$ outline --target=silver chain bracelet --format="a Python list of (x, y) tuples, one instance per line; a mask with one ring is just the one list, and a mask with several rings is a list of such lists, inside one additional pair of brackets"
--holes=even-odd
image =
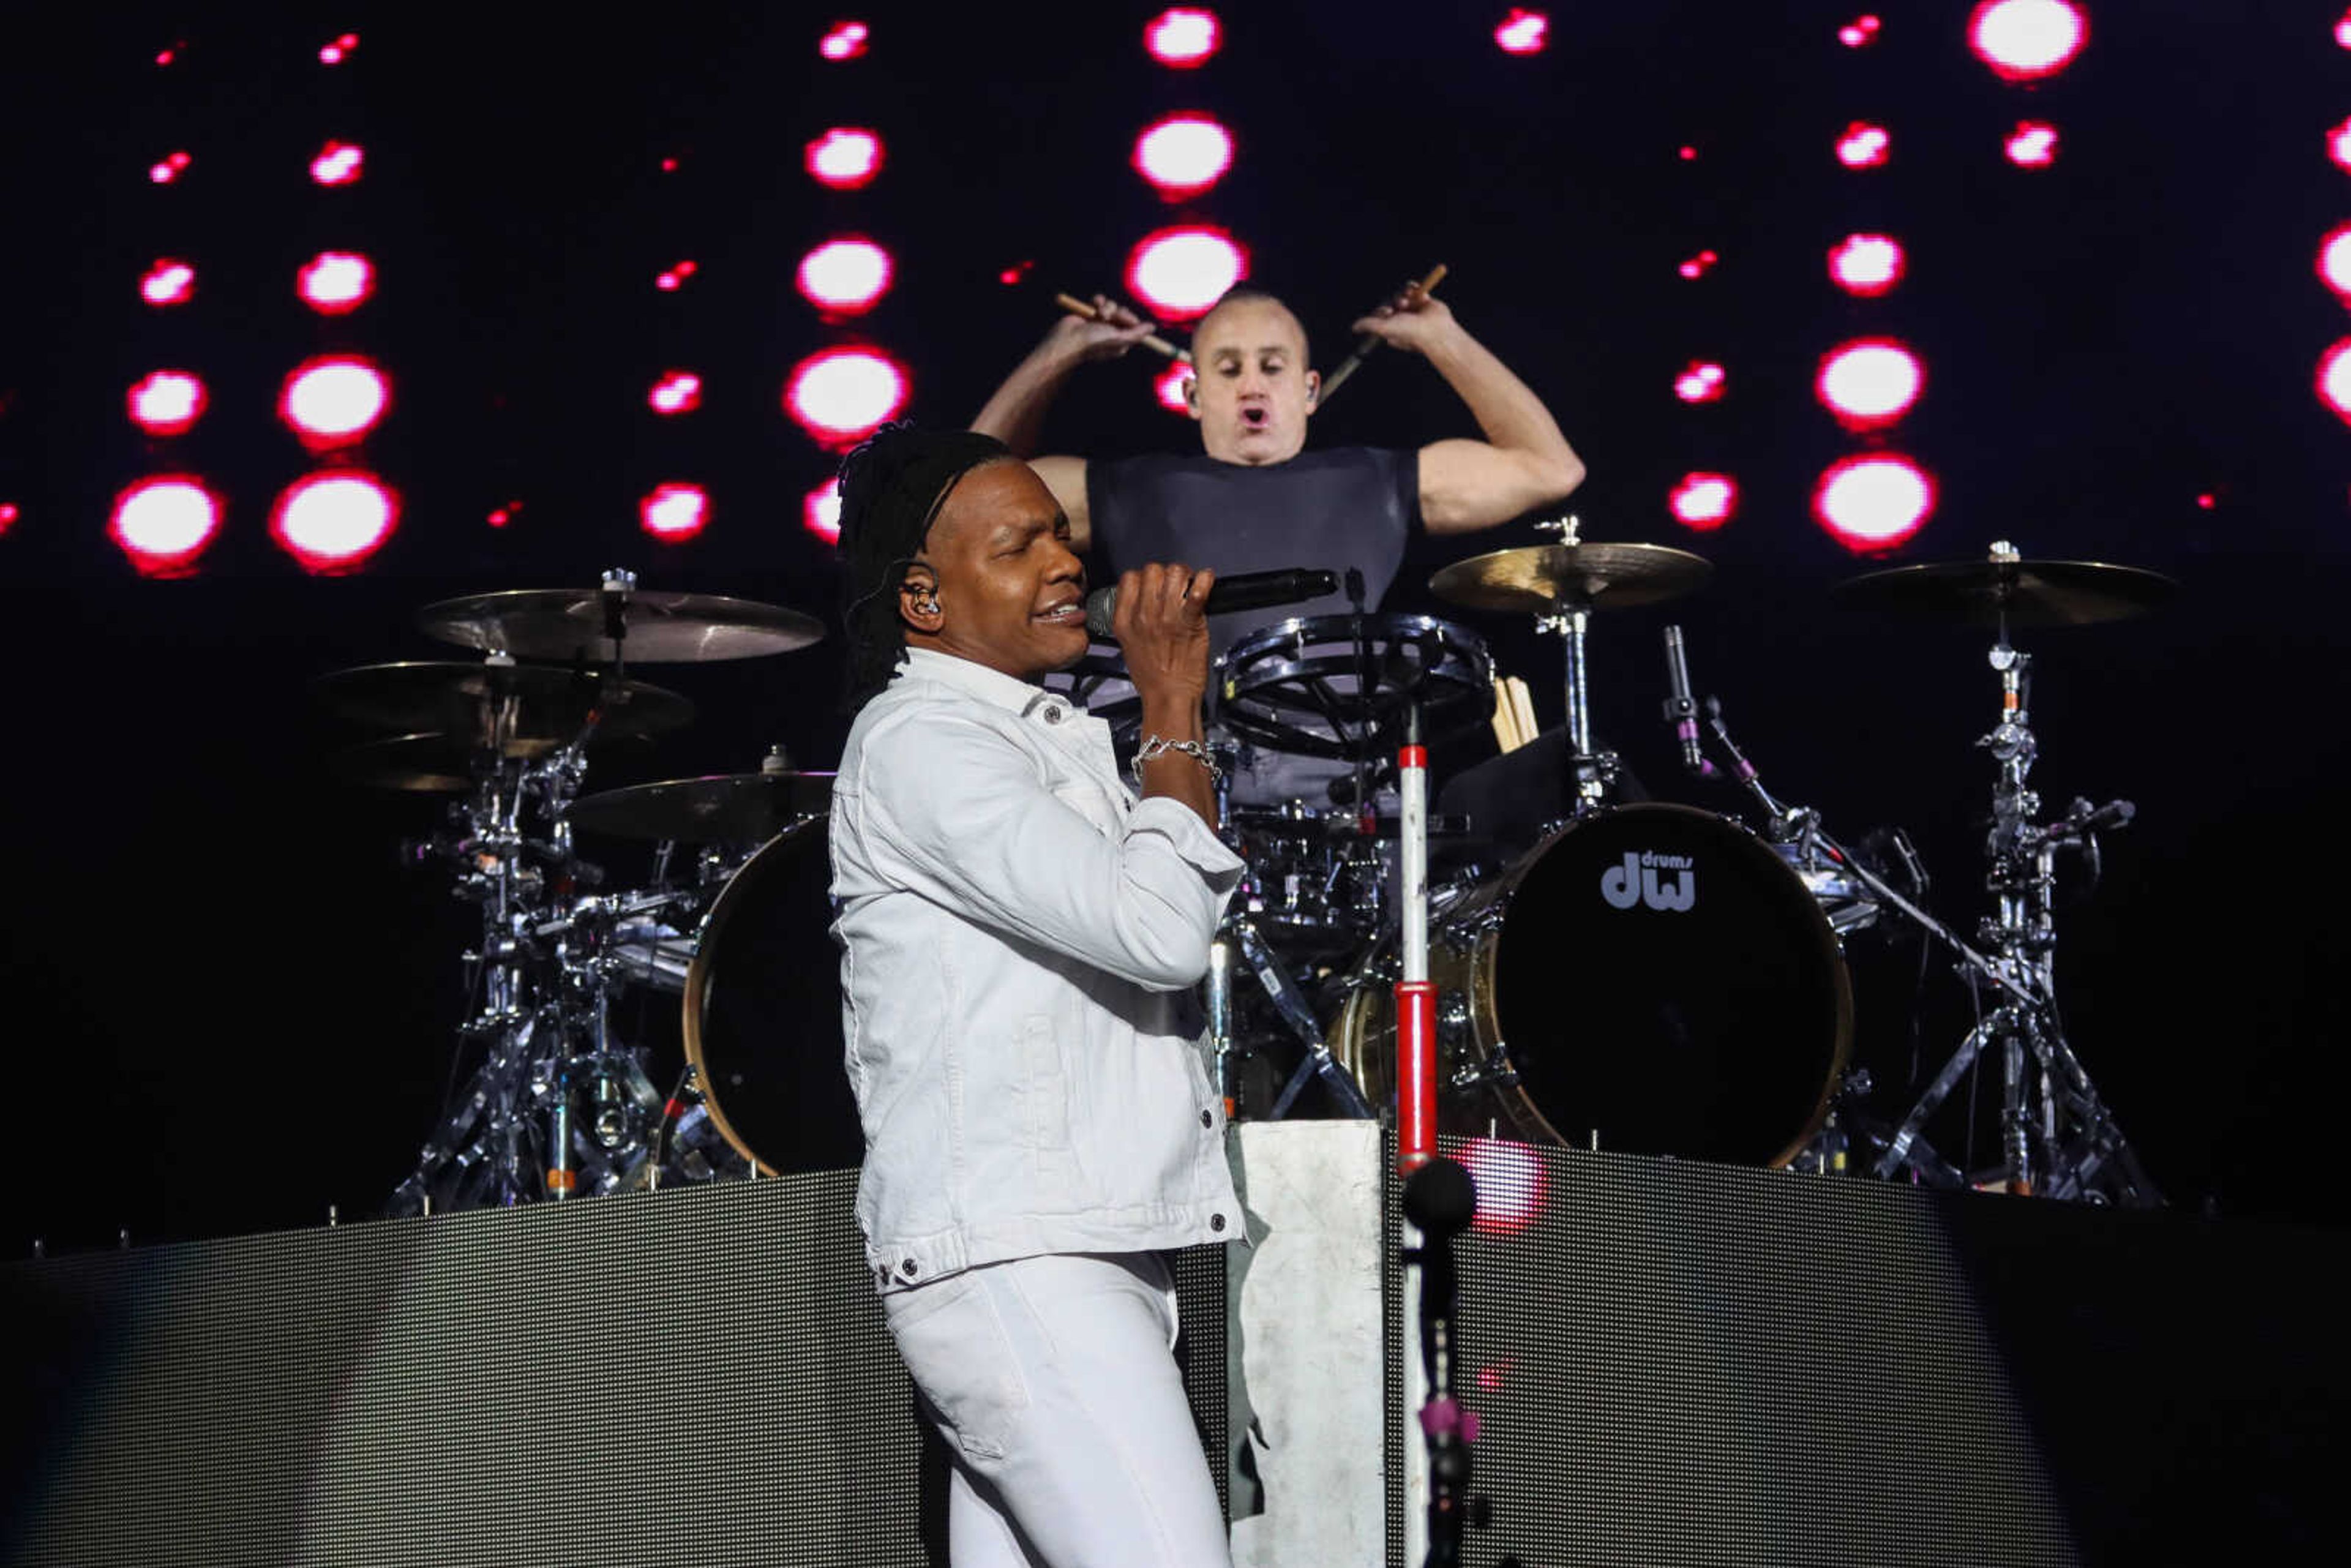
[(1132, 768), (1138, 786), (1142, 783), (1142, 769), (1145, 763), (1170, 753), (1178, 753), (1191, 758), (1208, 772), (1212, 785), (1221, 781), (1223, 773), (1205, 742), (1192, 740), (1174, 741), (1154, 735), (1145, 737), (1136, 751)]

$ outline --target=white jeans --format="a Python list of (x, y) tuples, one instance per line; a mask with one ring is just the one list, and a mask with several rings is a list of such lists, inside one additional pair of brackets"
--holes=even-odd
[(1172, 1354), (1177, 1328), (1176, 1291), (1165, 1263), (1154, 1253), (1036, 1256), (975, 1269), (883, 1299), (886, 1319), (905, 1364), (954, 1460), (947, 1509), (952, 1568), (1229, 1568), (1222, 1515)]

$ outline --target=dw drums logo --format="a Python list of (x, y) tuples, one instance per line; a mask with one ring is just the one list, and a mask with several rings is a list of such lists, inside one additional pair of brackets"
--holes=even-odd
[[(1601, 879), (1602, 895), (1611, 906), (1624, 911), (1642, 903), (1657, 911), (1686, 911), (1693, 906), (1695, 892), (1694, 860), (1687, 856), (1626, 852), (1622, 863), (1604, 872)], [(1660, 873), (1673, 873), (1670, 883), (1662, 878)]]

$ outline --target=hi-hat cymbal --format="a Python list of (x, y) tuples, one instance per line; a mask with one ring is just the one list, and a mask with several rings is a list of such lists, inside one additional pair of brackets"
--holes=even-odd
[(331, 709), (355, 721), (398, 731), (488, 736), (499, 704), (514, 704), (504, 731), (516, 742), (566, 742), (577, 734), (590, 709), (601, 702), (599, 737), (643, 736), (680, 727), (693, 718), (693, 704), (680, 694), (647, 683), (629, 681), (608, 686), (594, 676), (558, 667), (415, 661), (356, 667), (329, 674), (313, 684), (319, 699)]
[(2147, 570), (2099, 562), (2032, 559), (1994, 560), (1917, 564), (1870, 573), (1838, 583), (1830, 591), (1841, 604), (1982, 628), (2086, 625), (2127, 618), (2149, 612), (2168, 600), (2179, 589), (2177, 580)]
[(576, 800), (569, 811), (573, 827), (619, 837), (699, 843), (765, 841), (801, 818), (824, 812), (830, 806), (834, 773), (783, 771), (717, 776), (659, 782), (610, 790)]
[[(626, 602), (625, 641), (621, 649), (629, 663), (726, 661), (780, 653), (813, 644), (824, 636), (823, 624), (811, 616), (769, 604), (716, 595), (632, 591)], [(560, 663), (580, 660), (602, 665), (615, 659), (614, 643), (606, 634), (605, 597), (594, 590), (504, 591), (449, 600), (426, 607), (419, 621), (427, 636), (463, 646)]]
[(1581, 542), (1520, 547), (1470, 558), (1444, 568), (1430, 580), (1430, 590), (1442, 599), (1468, 608), (1549, 614), (1569, 608), (1612, 609), (1661, 602), (1694, 590), (1712, 572), (1711, 564), (1695, 554), (1664, 546), (1641, 543)]

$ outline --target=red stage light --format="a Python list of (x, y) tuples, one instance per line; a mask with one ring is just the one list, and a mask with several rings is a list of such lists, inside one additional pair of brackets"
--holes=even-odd
[(887, 251), (869, 239), (853, 236), (831, 240), (809, 253), (799, 265), (797, 280), (800, 294), (831, 318), (853, 316), (871, 309), (889, 288), (893, 276), (893, 259)]
[(870, 38), (870, 28), (861, 21), (849, 20), (837, 23), (820, 38), (819, 48), (820, 55), (829, 61), (843, 61), (865, 55)]
[(1887, 235), (1858, 233), (1850, 235), (1827, 253), (1829, 273), (1834, 283), (1848, 293), (1861, 297), (1878, 297), (1889, 292), (1903, 277), (1907, 266), (1906, 251), (1899, 242)]
[(193, 297), (195, 281), (195, 271), (192, 265), (175, 258), (159, 258), (141, 277), (140, 287), (142, 298), (152, 305), (161, 308), (185, 303)]
[(1838, 36), (1840, 42), (1849, 47), (1861, 47), (1873, 41), (1881, 26), (1880, 18), (1874, 15), (1864, 15), (1839, 29)]
[(1685, 144), (1678, 149), (1678, 156), (1681, 161), (1689, 162), (1696, 161), (1699, 155), (1698, 148), (1694, 145)]
[(2072, 63), (2087, 41), (2087, 16), (2071, 0), (1981, 0), (1970, 16), (1967, 31), (1970, 47), (1980, 60), (2005, 80), (2020, 83), (2053, 76)]
[(1209, 226), (1189, 225), (1159, 230), (1138, 243), (1129, 256), (1124, 277), (1127, 291), (1143, 299), (1162, 319), (1187, 321), (1204, 316), (1227, 291), (1248, 274), (1248, 253), (1224, 230)]
[(908, 399), (910, 389), (906, 371), (894, 361), (877, 350), (843, 348), (823, 350), (800, 361), (789, 375), (784, 397), (785, 410), (810, 435), (826, 446), (845, 447), (863, 438), (898, 413)]
[(1884, 128), (1864, 121), (1857, 120), (1851, 123), (1837, 141), (1836, 152), (1839, 162), (1848, 168), (1859, 169), (1884, 166), (1890, 155), (1890, 135)]
[(1695, 471), (1687, 474), (1668, 495), (1669, 508), (1677, 520), (1696, 530), (1709, 531), (1724, 526), (1736, 513), (1740, 491), (1733, 476), (1718, 473)]
[(386, 542), (398, 527), (398, 497), (375, 476), (357, 471), (335, 471), (309, 476), (292, 484), (279, 496), (272, 510), (270, 537), (308, 571), (328, 576), (357, 570)]
[(1513, 6), (1495, 29), (1493, 36), (1498, 46), (1506, 52), (1516, 55), (1528, 55), (1541, 52), (1547, 45), (1549, 16), (1544, 13)]
[(1898, 455), (1869, 454), (1845, 458), (1823, 472), (1812, 497), (1814, 515), (1823, 527), (1849, 549), (1864, 554), (1890, 550), (1915, 535), (1934, 509), (1938, 491), (1933, 478), (1909, 459)]
[(681, 260), (656, 277), (656, 287), (664, 291), (675, 291), (698, 270), (698, 264), (691, 260)]
[(1130, 163), (1168, 202), (1186, 200), (1207, 191), (1230, 168), (1233, 153), (1232, 137), (1223, 125), (1207, 115), (1188, 112), (1167, 115), (1145, 128), (1135, 141)]
[(2351, 118), (2330, 129), (2327, 137), (2328, 154), (2332, 162), (2347, 172), (2351, 172)]
[(883, 143), (875, 132), (862, 128), (833, 127), (804, 148), (804, 167), (812, 177), (828, 187), (843, 190), (862, 188), (875, 179), (883, 163)]
[(2351, 223), (2346, 223), (2330, 231), (2323, 241), (2317, 256), (2316, 269), (2320, 277), (2347, 305), (2351, 305)]
[(356, 183), (363, 173), (364, 150), (356, 144), (329, 140), (310, 164), (310, 174), (314, 181), (322, 186), (341, 186)]
[(2058, 130), (2052, 122), (2038, 120), (2020, 120), (2004, 142), (2005, 154), (2010, 162), (2022, 168), (2042, 168), (2053, 165), (2056, 158), (2059, 137)]
[(648, 397), (649, 405), (658, 413), (674, 415), (693, 412), (702, 405), (702, 384), (698, 376), (689, 371), (673, 370), (664, 373), (653, 387)]
[(1178, 361), (1172, 361), (1155, 377), (1154, 387), (1156, 402), (1163, 408), (1176, 413), (1188, 415), (1189, 405), (1185, 390), (1186, 383), (1193, 378), (1192, 367)]
[(841, 501), (838, 478), (828, 480), (805, 495), (803, 507), (803, 526), (807, 531), (829, 544), (838, 544), (841, 528)]
[(193, 475), (168, 475), (138, 481), (117, 495), (107, 532), (143, 576), (175, 576), (187, 574), (219, 530), (221, 507), (219, 499)]
[(183, 433), (195, 425), (206, 408), (209, 395), (203, 381), (191, 372), (166, 370), (151, 372), (129, 389), (127, 402), (131, 419), (152, 436), (172, 436)]
[(1477, 1200), (1470, 1229), (1484, 1236), (1507, 1237), (1524, 1231), (1541, 1218), (1546, 1195), (1547, 1180), (1542, 1160), (1531, 1145), (1512, 1141), (1474, 1138), (1464, 1151), (1461, 1162), (1470, 1176)]
[(150, 176), (152, 183), (172, 183), (193, 164), (192, 155), (184, 151), (176, 151), (151, 167)]
[(1815, 385), (1816, 395), (1847, 429), (1858, 431), (1880, 428), (1900, 420), (1915, 403), (1923, 386), (1923, 367), (1907, 347), (1891, 339), (1859, 339), (1839, 345), (1822, 358)]
[(1719, 254), (1711, 249), (1704, 249), (1680, 263), (1677, 269), (1680, 277), (1689, 279), (1697, 279), (1719, 262)]
[(1191, 68), (1202, 65), (1217, 51), (1221, 44), (1221, 25), (1214, 11), (1195, 7), (1177, 7), (1164, 11), (1146, 24), (1144, 36), (1146, 51), (1162, 65), (1176, 68)]
[(341, 316), (356, 309), (371, 297), (376, 283), (372, 263), (367, 256), (355, 253), (321, 251), (298, 272), (298, 295), (320, 314)]
[(287, 375), (281, 389), (277, 413), (310, 450), (319, 451), (350, 444), (362, 438), (380, 422), (390, 402), (390, 382), (374, 361), (358, 356), (323, 356), (305, 361)]
[(710, 505), (706, 491), (698, 485), (664, 482), (640, 500), (641, 525), (644, 532), (664, 542), (680, 542), (701, 534), (708, 519)]
[(1675, 381), (1675, 392), (1683, 402), (1695, 403), (1719, 401), (1726, 390), (1726, 372), (1720, 364), (1708, 361), (1691, 361)]
[(2334, 36), (2339, 47), (2351, 50), (2351, 10), (2346, 10), (2344, 16), (2338, 19), (2335, 26)]
[(2347, 423), (2351, 423), (2351, 336), (2333, 344), (2321, 358), (2314, 383), (2319, 399)]
[(0, 535), (5, 535), (13, 525), (19, 520), (21, 515), (19, 507), (15, 503), (0, 503)]
[(319, 57), (322, 63), (330, 66), (341, 63), (358, 46), (360, 40), (356, 34), (344, 33), (320, 49)]

